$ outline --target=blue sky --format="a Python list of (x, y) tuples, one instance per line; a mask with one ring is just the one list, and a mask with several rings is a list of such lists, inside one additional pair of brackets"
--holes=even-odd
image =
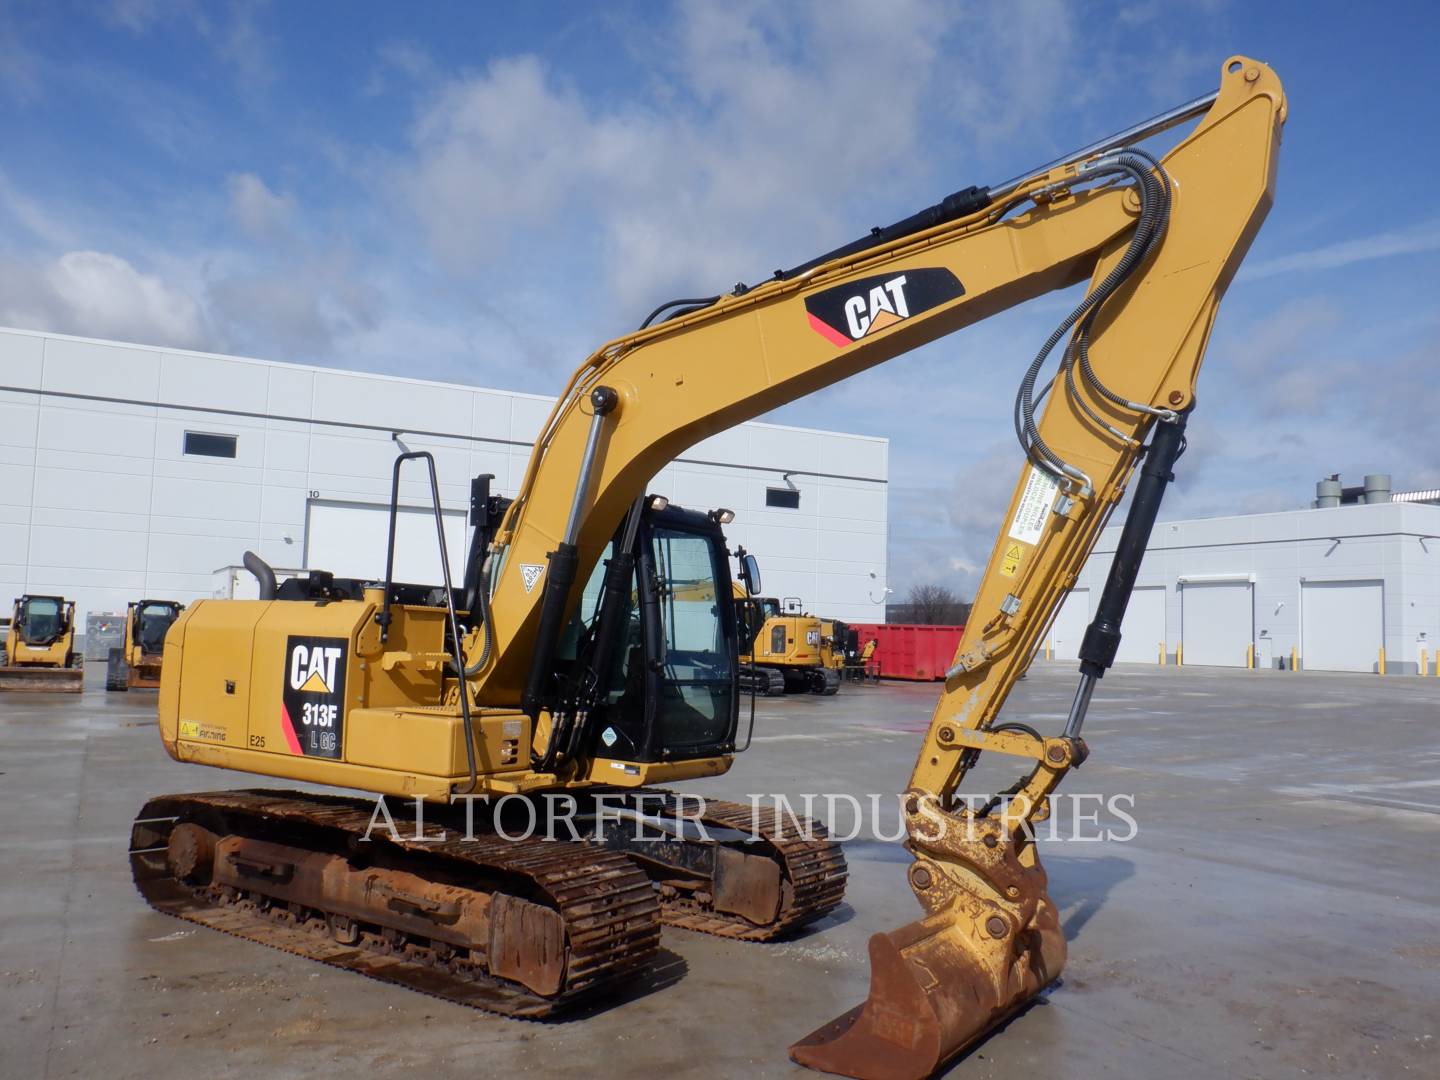
[[(70, 5), (9, 0), (0, 18), (0, 324), (548, 392), (600, 341), (631, 328), (658, 301), (759, 279), (969, 184), (994, 182), (1213, 87), (1221, 59), (1241, 51), (1275, 66), (1291, 100), (1276, 205), (1219, 316), (1170, 518), (1305, 506), (1320, 475), (1391, 471), (1398, 487), (1440, 486), (1440, 465), (1426, 440), (1440, 406), (1440, 212), (1433, 201), (1440, 4), (1386, 4), (1383, 20), (1345, 3), (888, 3), (544, 4), (221, 3), (145, 0)], [(771, 419), (891, 438), (891, 585), (938, 579), (967, 590), (985, 556), (1021, 460), (1008, 429), (1013, 388), (1063, 306), (1051, 299), (1014, 311), (784, 409)]]

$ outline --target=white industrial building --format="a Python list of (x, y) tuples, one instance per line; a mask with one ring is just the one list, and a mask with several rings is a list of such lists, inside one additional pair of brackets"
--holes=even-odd
[[(1390, 501), (1390, 491), (1376, 487), (1374, 501), (1273, 513), (1157, 523), (1123, 623), (1118, 661), (1285, 669), (1379, 672), (1390, 674), (1416, 674), (1423, 661), (1433, 675), (1440, 638), (1440, 506), (1418, 501)], [(1055, 656), (1073, 659), (1100, 596), (1120, 534), (1119, 524), (1106, 529), (1053, 624), (1048, 644)], [(1334, 480), (1320, 484), (1322, 502), (1338, 502), (1340, 487)]]
[[(77, 601), (81, 622), (88, 611), (115, 611), (141, 596), (186, 601), (215, 594), (248, 547), (279, 568), (317, 568), (355, 577), (383, 577), (392, 463), (403, 447), (435, 454), (454, 574), (463, 565), (470, 477), (492, 472), (495, 492), (513, 495), (553, 397), (0, 328), (0, 605), (23, 592), (60, 594)], [(888, 443), (886, 439), (749, 422), (703, 441), (655, 477), (649, 489), (693, 508), (729, 507), (737, 516), (726, 533), (761, 559), (766, 594), (800, 597), (811, 611), (852, 621), (883, 619), (886, 572)], [(438, 550), (422, 466), (403, 484), (397, 579), (438, 582)]]

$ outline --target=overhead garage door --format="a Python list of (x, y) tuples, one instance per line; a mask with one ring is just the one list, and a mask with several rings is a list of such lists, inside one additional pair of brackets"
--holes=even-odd
[(1078, 650), (1090, 618), (1088, 587), (1073, 590), (1063, 602), (1052, 627), (1050, 637), (1054, 658), (1072, 660), (1078, 658)]
[(1186, 665), (1245, 667), (1247, 663), (1247, 648), (1253, 644), (1253, 608), (1251, 583), (1247, 581), (1183, 582), (1181, 588), (1183, 660)]
[[(376, 580), (384, 578), (388, 531), (388, 505), (312, 500), (307, 506), (305, 561), (306, 568), (327, 570), (339, 576)], [(442, 578), (433, 513), (430, 508), (402, 507), (397, 517), (394, 581), (438, 585)], [(463, 576), (467, 525), (464, 511), (450, 511), (443, 514), (453, 584), (458, 586)]]
[(1308, 670), (1372, 672), (1377, 669), (1379, 651), (1384, 641), (1383, 616), (1383, 586), (1380, 580), (1359, 581), (1303, 582), (1301, 586), (1301, 655), (1303, 667)]
[(1130, 598), (1122, 625), (1122, 636), (1115, 660), (1123, 662), (1157, 663), (1161, 649), (1165, 647), (1165, 587), (1135, 587)]

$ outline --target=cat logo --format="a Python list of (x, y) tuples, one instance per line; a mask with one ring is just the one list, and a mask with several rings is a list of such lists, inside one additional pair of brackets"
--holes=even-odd
[(863, 278), (826, 290), (806, 298), (805, 305), (811, 327), (838, 347), (844, 347), (964, 295), (964, 288), (952, 272), (943, 268), (917, 268), (898, 275), (882, 275)]
[(279, 726), (285, 747), (290, 754), (340, 760), (344, 752), (345, 691), (348, 642), (346, 638), (290, 636), (287, 641), (284, 679), (281, 688)]
[(333, 646), (322, 646), (308, 647), (304, 644), (296, 643), (292, 648), (289, 667), (289, 682), (291, 688), (300, 692), (330, 694), (335, 686), (336, 668), (343, 650)]

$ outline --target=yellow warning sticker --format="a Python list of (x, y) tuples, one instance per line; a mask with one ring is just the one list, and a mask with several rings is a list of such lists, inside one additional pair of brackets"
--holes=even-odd
[(226, 738), (226, 731), (224, 727), (207, 724), (191, 720), (180, 720), (179, 733), (181, 738), (224, 742)]
[(1023, 551), (1020, 544), (1011, 542), (1007, 547), (1002, 556), (1000, 567), (1001, 576), (1014, 577), (1018, 571), (1020, 563), (1023, 558)]

